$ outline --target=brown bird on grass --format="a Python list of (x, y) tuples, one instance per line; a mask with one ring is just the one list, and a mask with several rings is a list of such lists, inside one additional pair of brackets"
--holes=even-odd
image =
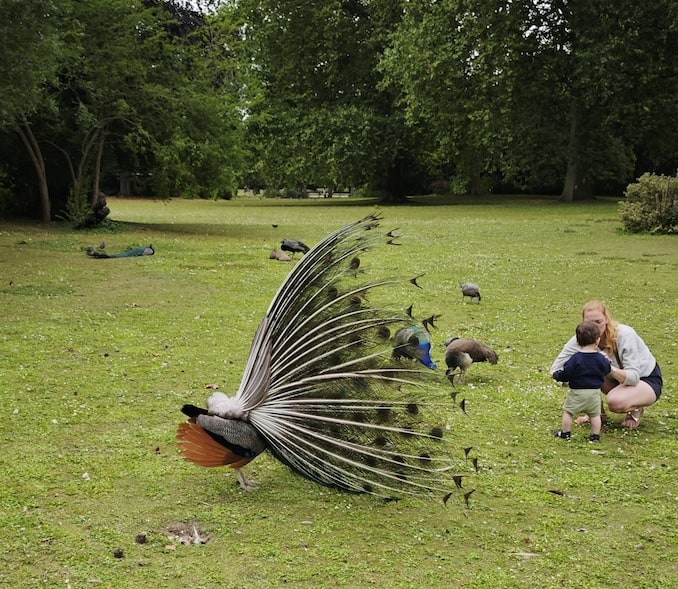
[[(445, 353), (445, 360), (448, 367), (446, 374), (447, 378), (454, 384), (454, 376), (458, 374), (459, 378), (458, 383), (464, 383), (466, 372), (473, 363), (482, 362), (488, 362), (491, 364), (496, 365), (499, 359), (497, 353), (491, 348), (485, 344), (477, 340), (469, 338), (458, 338), (454, 337), (445, 341), (446, 348)], [(459, 369), (458, 373), (455, 371)]]
[(269, 259), (272, 259), (280, 261), (291, 261), (292, 259), (293, 258), (283, 251), (275, 249), (273, 249), (269, 256)]

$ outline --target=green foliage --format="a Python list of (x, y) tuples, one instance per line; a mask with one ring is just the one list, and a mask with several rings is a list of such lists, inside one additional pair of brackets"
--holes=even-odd
[(626, 200), (619, 202), (619, 216), (624, 226), (625, 230), (631, 232), (674, 233), (678, 225), (678, 178), (647, 173), (639, 178), (637, 182), (629, 185), (626, 190)]
[(262, 183), (272, 186), (301, 186), (310, 183), (320, 186), (355, 186), (382, 181), (394, 172), (398, 152), (406, 147), (409, 136), (401, 115), (395, 108), (391, 94), (378, 88), (377, 58), (387, 40), (386, 27), (376, 28), (372, 13), (381, 3), (340, 2), (336, 0), (320, 3), (288, 3), (249, 1), (238, 2), (236, 11), (247, 24), (244, 49), (257, 67), (252, 70), (246, 121), (248, 142), (254, 162), (250, 175)]
[[(433, 333), (433, 358), (440, 362), (445, 337), (476, 336), (499, 350), (499, 365), (473, 365), (456, 399), (466, 398), (466, 416), (453, 404), (447, 380), (433, 390), (448, 405), (451, 435), (474, 446), (481, 472), (463, 484), (475, 490), (468, 510), (454, 495), (447, 504), (411, 498), (385, 504), (370, 497), (348, 495), (311, 484), (264, 454), (245, 468), (262, 486), (250, 494), (239, 489), (229, 469), (201, 469), (180, 459), (174, 434), (183, 402), (204, 403), (214, 383), (227, 393), (237, 390), (257, 326), (290, 266), (267, 258), (284, 234), (314, 245), (330, 231), (373, 211), (373, 204), (345, 199), (212, 201), (108, 199), (119, 230), (75, 232), (65, 227), (0, 223), (2, 269), (0, 319), (0, 545), (1, 586), (16, 589), (43, 587), (184, 588), (224, 589), (293, 587), (301, 589), (392, 587), (523, 588), (559, 589), (566, 587), (657, 589), (676, 587), (675, 549), (678, 434), (676, 345), (678, 320), (678, 252), (674, 236), (620, 233), (616, 199), (563, 205), (552, 199), (502, 196), (479, 199), (421, 197), (422, 206), (384, 207), (384, 228), (400, 227), (399, 247), (365, 253), (360, 268), (369, 277), (377, 266), (388, 276), (420, 275), (415, 317), (442, 314)], [(595, 448), (587, 442), (588, 427), (576, 428), (568, 445), (550, 434), (559, 424), (564, 391), (547, 376), (548, 367), (579, 319), (581, 303), (590, 298), (605, 299), (618, 319), (635, 327), (662, 364), (666, 384), (661, 401), (647, 411), (639, 430), (625, 430), (615, 415)], [(152, 242), (158, 253), (150, 257), (95, 261), (82, 250), (101, 241), (113, 252)], [(193, 522), (210, 538), (204, 545), (184, 545), (169, 537), (169, 529)], [(457, 286), (461, 280), (476, 280), (484, 290), (482, 304), (463, 303)], [(386, 292), (388, 303), (406, 309), (412, 302), (409, 289)], [(629, 275), (639, 287), (626, 288)]]
[(0, 6), (0, 51), (2, 55), (0, 62), (0, 129), (14, 126), (30, 116), (46, 101), (48, 87), (54, 80), (62, 54), (63, 46), (58, 24), (59, 11), (56, 7), (62, 3), (49, 0), (3, 0)]
[(670, 123), (678, 107), (674, 60), (677, 37), (672, 29), (678, 7), (672, 0), (643, 5), (629, 0), (621, 2), (569, 3), (442, 0), (438, 2), (411, 3), (395, 30), (379, 64), (386, 84), (393, 90), (408, 122), (423, 138), (418, 155), (433, 166), (470, 178), (470, 191), (480, 191), (479, 174), (490, 176), (498, 173), (503, 181), (531, 189), (562, 187), (565, 170), (572, 171), (572, 191), (590, 196), (594, 185), (613, 181), (624, 185), (632, 176), (637, 152), (651, 151), (654, 166), (675, 169), (677, 141), (666, 142), (676, 127)]
[(74, 228), (80, 225), (84, 222), (91, 210), (89, 205), (91, 201), (90, 191), (86, 189), (82, 182), (78, 181), (73, 184), (69, 193), (65, 211), (63, 216)]
[[(457, 190), (482, 193), (496, 181), (532, 190), (567, 188), (565, 196), (628, 184), (635, 170), (675, 171), (678, 151), (674, 121), (678, 118), (678, 85), (673, 56), (678, 53), (678, 5), (674, 0), (559, 3), (494, 0), (446, 0), (405, 4), (392, 0), (310, 2), (185, 0), (4, 0), (0, 5), (0, 126), (12, 157), (12, 181), (27, 198), (33, 189), (25, 180), (38, 173), (44, 220), (68, 203), (49, 199), (65, 199), (70, 186), (91, 178), (92, 192), (117, 190), (119, 178), (144, 177), (154, 196), (219, 199), (235, 193), (235, 187), (362, 186), (393, 200), (428, 191), (431, 179), (440, 178)], [(13, 154), (27, 147), (34, 159)]]
[[(106, 185), (118, 187), (118, 175), (141, 174), (152, 179), (157, 195), (214, 198), (230, 197), (237, 185), (242, 159), (241, 137), (242, 111), (237, 99), (243, 84), (230, 54), (233, 26), (226, 18), (198, 14), (171, 2), (134, 3), (127, 0), (57, 0), (46, 2), (8, 0), (0, 5), (0, 47), (3, 55), (0, 88), (0, 127), (23, 124), (35, 137), (44, 154), (34, 151), (34, 166), (55, 199), (70, 193), (68, 201), (56, 201), (53, 208), (62, 217), (81, 219), (87, 202)], [(20, 172), (27, 176), (34, 174), (23, 168)]]

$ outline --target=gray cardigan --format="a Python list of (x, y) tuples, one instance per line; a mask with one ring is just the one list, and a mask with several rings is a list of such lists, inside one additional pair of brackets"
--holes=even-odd
[[(629, 325), (618, 324), (617, 352), (621, 361), (621, 367), (615, 357), (605, 352), (601, 352), (607, 356), (613, 366), (625, 370), (627, 375), (624, 384), (631, 385), (637, 384), (641, 377), (646, 377), (653, 371), (656, 365), (656, 360), (643, 340)], [(576, 352), (581, 351), (574, 335), (565, 345), (553, 363), (550, 370), (551, 376), (556, 371), (561, 369), (567, 360)]]

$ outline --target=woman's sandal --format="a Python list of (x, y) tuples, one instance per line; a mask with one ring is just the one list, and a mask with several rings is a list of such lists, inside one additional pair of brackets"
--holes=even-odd
[(633, 428), (637, 428), (639, 425), (644, 413), (644, 408), (640, 406), (640, 408), (627, 412), (626, 416), (623, 422), (622, 421), (622, 426)]

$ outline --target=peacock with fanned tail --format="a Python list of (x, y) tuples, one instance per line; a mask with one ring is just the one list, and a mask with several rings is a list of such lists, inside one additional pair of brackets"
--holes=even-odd
[[(240, 388), (232, 398), (219, 391), (208, 397), (206, 409), (188, 404), (181, 409), (190, 419), (178, 426), (177, 439), (185, 459), (205, 467), (228, 466), (235, 468), (241, 488), (250, 489), (255, 484), (244, 476), (241, 468), (266, 450), (292, 470), (317, 483), (350, 492), (369, 493), (390, 498), (404, 494), (438, 494), (446, 502), (456, 489), (462, 489), (462, 478), (468, 471), (470, 447), (458, 448), (452, 445), (449, 423), (457, 410), (444, 399), (436, 374), (419, 363), (392, 357), (394, 335), (413, 321), (409, 314), (371, 306), (367, 294), (401, 282), (390, 278), (366, 280), (359, 256), (381, 243), (397, 245), (395, 233), (380, 230), (380, 217), (372, 214), (327, 236), (304, 256), (281, 285), (255, 335)], [(440, 400), (426, 403), (433, 396)]]

